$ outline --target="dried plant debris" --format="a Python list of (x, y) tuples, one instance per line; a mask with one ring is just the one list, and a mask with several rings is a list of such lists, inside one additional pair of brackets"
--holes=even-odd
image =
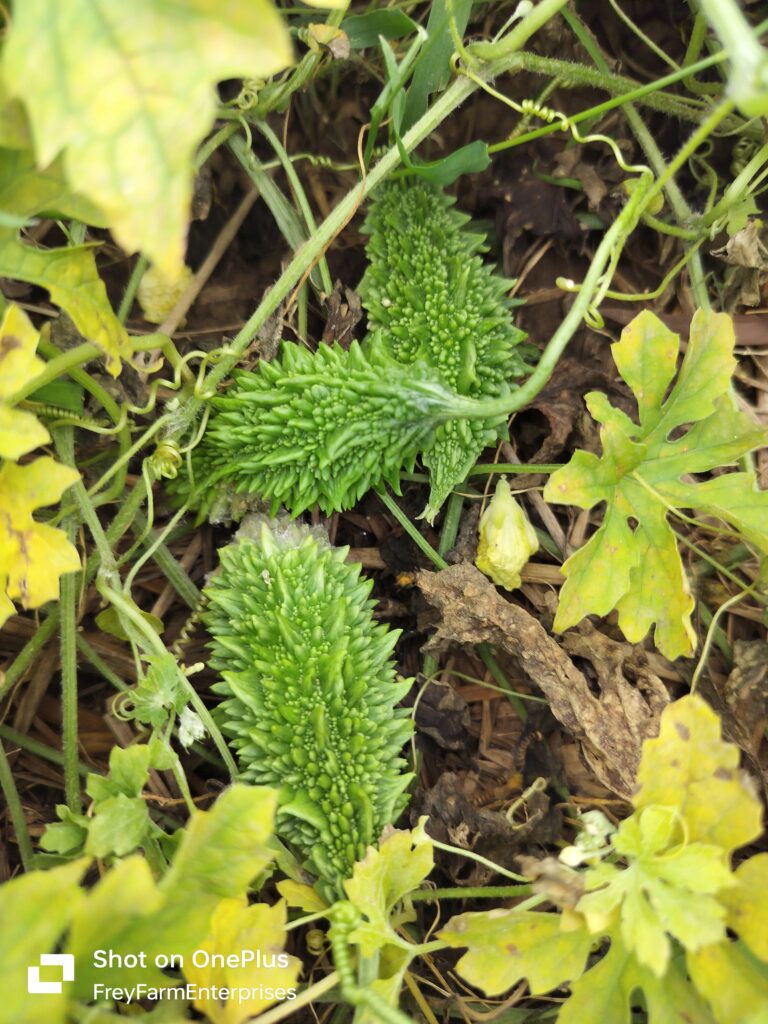
[(657, 734), (660, 713), (669, 701), (663, 682), (642, 663), (642, 652), (603, 636), (587, 624), (582, 634), (573, 633), (567, 638), (568, 652), (591, 661), (599, 696), (594, 695), (590, 681), (559, 643), (549, 636), (539, 621), (519, 606), (506, 601), (475, 567), (465, 563), (450, 567), (439, 574), (421, 571), (416, 582), (429, 602), (442, 613), (437, 633), (425, 647), (429, 651), (441, 650), (451, 642), (463, 644), (490, 643), (514, 657), (533, 683), (545, 694), (556, 717), (580, 743), (583, 755), (603, 785), (625, 799), (631, 795), (643, 740)]

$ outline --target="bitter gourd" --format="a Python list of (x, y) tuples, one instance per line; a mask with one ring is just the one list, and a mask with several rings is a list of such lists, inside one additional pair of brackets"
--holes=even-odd
[[(526, 368), (517, 348), (524, 335), (511, 323), (507, 294), (513, 283), (492, 273), (479, 254), (485, 247), (485, 235), (464, 229), (471, 217), (453, 208), (455, 200), (425, 181), (387, 184), (377, 194), (363, 228), (371, 235), (367, 247), (369, 265), (358, 288), (368, 313), (369, 335), (363, 350), (375, 344), (401, 364), (425, 363), (436, 373), (437, 379), (457, 393), (479, 399), (501, 395), (510, 379), (521, 376)], [(498, 420), (455, 420), (439, 425), (433, 438), (422, 448), (422, 461), (430, 471), (430, 496), (424, 515), (431, 522), (457, 482), (462, 481), (484, 448), (494, 443), (498, 435)]]
[(356, 342), (346, 351), (337, 346), (321, 345), (314, 354), (296, 344), (285, 343), (278, 358), (259, 364), (256, 372), (235, 371), (234, 384), (226, 396), (212, 400), (214, 412), (203, 442), (196, 450), (193, 462), (195, 480), (202, 482), (203, 496), (197, 502), (209, 506), (223, 484), (237, 493), (258, 494), (269, 500), (273, 515), (282, 502), (294, 516), (317, 503), (325, 513), (352, 506), (371, 487), (387, 482), (397, 488), (401, 468), (411, 468), (420, 449), (429, 441), (439, 424), (455, 416), (474, 415), (473, 403), (449, 391), (417, 363), (406, 368), (384, 356), (365, 357)]
[(431, 493), (424, 514), (432, 520), (454, 486), (463, 479), (484, 447), (494, 442), (506, 417), (496, 409), (490, 413), (482, 406), (509, 393), (509, 382), (525, 368), (516, 347), (523, 336), (511, 323), (505, 291), (510, 286), (480, 261), (483, 236), (463, 230), (468, 218), (452, 208), (452, 200), (429, 184), (385, 185), (368, 218), (370, 266), (360, 286), (369, 312), (371, 331), (362, 348), (354, 342), (348, 350), (322, 344), (313, 355), (297, 344), (284, 343), (280, 357), (252, 372), (240, 371), (226, 396), (212, 400), (213, 414), (206, 434), (193, 459), (195, 489), (191, 501), (206, 509), (217, 489), (257, 495), (271, 502), (273, 513), (282, 502), (294, 516), (317, 502), (326, 513), (352, 506), (366, 490), (387, 482), (397, 488), (401, 469), (411, 469), (418, 453), (431, 472)]
[(397, 679), (390, 656), (400, 630), (388, 630), (372, 619), (371, 582), (360, 577), (360, 567), (345, 563), (346, 548), (333, 548), (296, 523), (262, 522), (257, 539), (243, 539), (221, 551), (221, 569), (206, 586), (208, 604), (203, 616), (212, 637), (212, 664), (222, 679), (212, 688), (225, 698), (218, 711), (224, 732), (231, 736), (244, 780), (281, 789), (276, 832), (302, 856), (327, 899), (343, 895), (341, 884), (355, 863), (406, 804), (405, 790), (412, 776), (406, 773), (401, 751), (413, 728), (407, 710), (396, 707), (413, 682)]

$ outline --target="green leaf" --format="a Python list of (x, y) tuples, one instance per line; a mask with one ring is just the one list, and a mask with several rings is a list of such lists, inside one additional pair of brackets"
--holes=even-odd
[(170, 653), (147, 657), (148, 667), (147, 674), (139, 681), (132, 694), (132, 707), (126, 711), (128, 716), (156, 728), (167, 722), (170, 712), (181, 713), (187, 702), (187, 695), (183, 687), (176, 658)]
[(695, 953), (689, 952), (686, 959), (691, 979), (701, 994), (708, 1000), (717, 1024), (751, 1024), (765, 1018), (757, 1014), (762, 1007), (763, 1016), (768, 1005), (768, 974), (740, 943), (725, 943), (709, 946)]
[(29, 400), (63, 408), (82, 416), (84, 412), (84, 404), (83, 400), (84, 390), (82, 386), (73, 381), (58, 379), (45, 385), (29, 395)]
[(215, 0), (192, 0), (184, 4), (157, 4), (156, 0), (136, 0), (128, 7), (120, 0), (74, 0), (53, 6), (45, 0), (26, 0), (15, 7), (4, 55), (4, 76), (10, 93), (23, 99), (30, 117), (39, 166), (46, 166), (63, 150), (66, 175), (72, 187), (95, 202), (105, 214), (118, 242), (129, 252), (140, 249), (170, 278), (181, 269), (192, 187), (194, 150), (211, 126), (216, 112), (215, 82), (233, 77), (265, 78), (291, 63), (291, 49), (287, 31), (269, 0), (223, 5)]
[(418, 24), (400, 10), (387, 8), (382, 10), (374, 10), (364, 14), (349, 16), (342, 21), (341, 28), (347, 35), (351, 49), (363, 49), (377, 45), (379, 36), (389, 39), (397, 39), (418, 31)]
[(119, 794), (104, 801), (99, 805), (98, 812), (89, 826), (85, 850), (90, 855), (101, 858), (111, 855), (120, 857), (134, 850), (141, 845), (151, 825), (147, 805), (143, 800)]
[(74, 814), (65, 803), (56, 806), (56, 814), (62, 820), (47, 825), (39, 844), (41, 849), (48, 852), (72, 856), (75, 851), (82, 852), (88, 833), (88, 820), (84, 815)]
[[(119, 613), (113, 606), (109, 606), (98, 614), (95, 618), (96, 624), (102, 632), (116, 637), (122, 640), (130, 640), (129, 636), (121, 622)], [(144, 620), (158, 635), (162, 635), (164, 627), (162, 619), (138, 608), (139, 613)]]
[(443, 0), (435, 0), (431, 5), (427, 28), (428, 38), (420, 55), (408, 94), (404, 118), (400, 131), (404, 132), (416, 122), (426, 111), (430, 94), (444, 89), (450, 78), (450, 59), (456, 48), (451, 30), (450, 22), (453, 18), (456, 33), (459, 37), (463, 36), (472, 6), (471, 0), (453, 0), (450, 4)]
[(148, 773), (151, 757), (151, 751), (148, 745), (142, 744), (135, 744), (127, 748), (113, 747), (109, 759), (110, 775), (119, 792), (131, 797), (136, 797), (140, 795), (148, 779)]
[(88, 864), (86, 859), (44, 871), (34, 871), (8, 881), (0, 889), (0, 919), (3, 923), (0, 932), (0, 1024), (39, 1024), (43, 1018), (47, 1024), (61, 1024), (65, 1017), (66, 996), (53, 994), (29, 998), (27, 994), (27, 967), (39, 963), (40, 954), (53, 951), (73, 915), (77, 912), (84, 895), (78, 884)]
[[(670, 658), (693, 655), (696, 639), (690, 620), (694, 604), (668, 515), (670, 509), (694, 508), (727, 521), (763, 551), (768, 551), (768, 493), (759, 491), (752, 473), (729, 473), (700, 484), (681, 481), (685, 474), (706, 472), (736, 462), (739, 457), (765, 442), (767, 433), (734, 407), (728, 390), (735, 365), (733, 324), (728, 315), (699, 311), (693, 317), (687, 351), (669, 397), (663, 399), (673, 379), (679, 340), (659, 319), (646, 310), (632, 321), (612, 349), (615, 362), (638, 402), (639, 425), (610, 404), (602, 393), (589, 393), (586, 405), (601, 425), (602, 457), (578, 450), (566, 467), (553, 474), (545, 488), (544, 500), (590, 509), (603, 500), (607, 507), (602, 527), (562, 567), (567, 581), (562, 589), (554, 627), (562, 632), (590, 613), (604, 615), (616, 607), (620, 626), (628, 640), (639, 643), (655, 623), (655, 644)], [(670, 440), (671, 431), (692, 424), (680, 437)]]
[(758, 837), (762, 833), (761, 803), (739, 771), (740, 756), (737, 746), (722, 741), (720, 721), (714, 711), (699, 697), (691, 694), (669, 705), (662, 714), (659, 737), (644, 743), (638, 775), (638, 789), (633, 801), (636, 810), (655, 805), (675, 808), (685, 821), (689, 841), (716, 845), (726, 854)]
[(415, 162), (409, 163), (409, 171), (434, 185), (445, 186), (452, 184), (460, 177), (465, 174), (482, 172), (490, 165), (491, 159), (487, 143), (480, 140), (476, 140), (471, 143), (461, 147), (442, 159), (435, 161), (421, 163)]
[(510, 909), (462, 914), (451, 919), (437, 935), (452, 947), (468, 947), (468, 952), (461, 957), (456, 968), (463, 978), (489, 996), (500, 995), (521, 979), (527, 978), (532, 994), (545, 992), (582, 975), (594, 938), (584, 927), (566, 931), (562, 926), (560, 915)]

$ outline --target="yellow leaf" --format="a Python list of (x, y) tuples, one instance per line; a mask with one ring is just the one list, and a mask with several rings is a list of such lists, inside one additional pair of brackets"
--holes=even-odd
[(63, 5), (45, 0), (27, 0), (15, 5), (4, 54), (4, 75), (8, 92), (21, 98), (29, 113), (39, 166), (46, 166), (63, 150), (66, 174), (72, 188), (94, 201), (105, 214), (116, 238), (128, 253), (140, 249), (170, 278), (181, 269), (192, 189), (194, 151), (212, 125), (218, 103), (213, 85), (222, 80), (240, 77), (265, 78), (286, 67), (293, 60), (289, 34), (270, 0), (250, 0), (246, 3), (215, 0), (189, 0), (185, 3), (159, 3), (155, 0), (68, 0)]
[(6, 576), (5, 599), (0, 604), (0, 615), (8, 609), (8, 599), (19, 601), (25, 609), (36, 607), (59, 597), (59, 578), (62, 573), (75, 571), (81, 567), (78, 553), (62, 531), (36, 522), (31, 513), (36, 509), (57, 502), (64, 491), (80, 477), (75, 469), (58, 464), (46, 455), (23, 467), (9, 461), (0, 467), (0, 563)]
[(0, 401), (10, 398), (24, 385), (43, 371), (45, 364), (36, 354), (39, 334), (24, 311), (15, 304), (10, 304), (7, 308), (0, 324)]
[(0, 404), (0, 457), (13, 460), (17, 460), (23, 455), (50, 440), (48, 432), (32, 413), (16, 410)]
[(510, 487), (505, 477), (498, 480), (494, 495), (479, 522), (479, 542), (476, 563), (477, 567), (497, 584), (511, 591), (521, 586), (520, 571), (540, 546), (534, 529), (511, 493)]
[[(708, 946), (696, 952), (688, 952), (686, 958), (689, 973), (696, 988), (709, 1001), (717, 1024), (754, 1024), (765, 1019), (765, 1009), (768, 1004), (768, 980), (757, 962), (751, 959), (746, 951), (736, 943), (725, 942)], [(762, 1007), (763, 1014), (757, 1016)]]
[(684, 819), (689, 844), (697, 841), (718, 846), (728, 853), (761, 835), (761, 803), (739, 770), (740, 755), (737, 746), (722, 741), (720, 719), (704, 700), (695, 695), (689, 695), (669, 705), (662, 713), (659, 738), (645, 741), (638, 776), (638, 790), (633, 802), (637, 811), (653, 805), (677, 808)]
[(742, 863), (735, 872), (736, 886), (723, 892), (719, 897), (728, 909), (727, 925), (736, 933), (755, 956), (768, 963), (768, 853), (761, 853), (754, 856)]
[[(292, 997), (301, 967), (300, 961), (284, 952), (286, 915), (286, 903), (282, 901), (271, 907), (263, 904), (249, 905), (244, 897), (223, 899), (212, 914), (210, 935), (187, 961), (183, 970), (189, 982), (198, 986), (200, 993), (194, 1001), (194, 1006), (216, 1024), (240, 1024), (275, 1003)], [(214, 997), (213, 987), (230, 989), (230, 997), (224, 1002)]]

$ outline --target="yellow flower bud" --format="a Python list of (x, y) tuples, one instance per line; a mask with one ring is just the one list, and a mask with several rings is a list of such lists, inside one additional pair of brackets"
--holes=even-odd
[(521, 585), (520, 571), (540, 546), (534, 529), (511, 493), (510, 486), (504, 477), (498, 480), (494, 495), (481, 517), (479, 525), (479, 541), (476, 566), (499, 586), (511, 591)]

